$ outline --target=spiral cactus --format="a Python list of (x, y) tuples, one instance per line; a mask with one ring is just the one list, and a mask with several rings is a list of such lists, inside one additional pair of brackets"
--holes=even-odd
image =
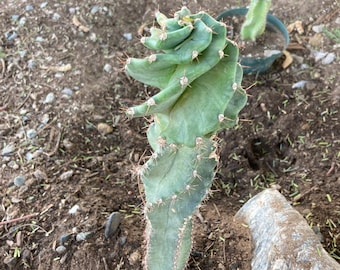
[(216, 150), (217, 144), (214, 136), (219, 129), (233, 127), (238, 119), (238, 114), (246, 102), (246, 95), (241, 86), (242, 69), (238, 63), (238, 48), (235, 43), (226, 38), (226, 26), (205, 13), (193, 14), (185, 6), (170, 19), (158, 11), (155, 16), (160, 28), (150, 28), (151, 36), (142, 38), (141, 42), (148, 48), (159, 52), (142, 59), (128, 58), (125, 71), (137, 80), (160, 89), (158, 93), (140, 105), (127, 109), (127, 115), (131, 117), (153, 116), (153, 121), (147, 132), (148, 139), (153, 151), (151, 158), (141, 167), (140, 174), (144, 185), (146, 199), (145, 212), (147, 224), (146, 233), (147, 250), (144, 264), (146, 269), (156, 270), (179, 269), (185, 268), (192, 245), (192, 215), (207, 195), (213, 179), (218, 157)]

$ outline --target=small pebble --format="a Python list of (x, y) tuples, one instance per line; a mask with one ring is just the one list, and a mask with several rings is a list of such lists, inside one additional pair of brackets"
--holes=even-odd
[(332, 63), (335, 59), (336, 58), (335, 53), (331, 52), (333, 53), (328, 53), (322, 60), (321, 62), (323, 65), (327, 65)]
[(52, 17), (52, 21), (56, 22), (57, 21), (62, 17), (57, 13), (53, 13)]
[(313, 75), (313, 79), (319, 79), (321, 76), (322, 75), (318, 72), (315, 72)]
[(39, 36), (38, 37), (37, 36), (35, 40), (38, 42), (44, 42), (45, 40), (43, 37)]
[(4, 156), (9, 154), (15, 151), (15, 147), (14, 144), (9, 144), (5, 146), (1, 151), (1, 155)]
[(20, 176), (16, 176), (13, 181), (14, 185), (18, 187), (22, 186), (25, 184), (26, 178), (24, 176), (18, 175)]
[(27, 52), (26, 50), (22, 50), (18, 51), (19, 56), (23, 58), (24, 57), (26, 56)]
[(62, 141), (63, 145), (66, 149), (71, 149), (72, 148), (74, 144), (68, 139), (67, 138)]
[(109, 64), (105, 64), (103, 70), (104, 68), (104, 71), (108, 73), (112, 71), (112, 66)]
[(32, 69), (36, 67), (36, 65), (37, 65), (35, 60), (30, 59), (29, 61), (28, 59), (27, 65), (29, 69)]
[(324, 58), (327, 54), (327, 52), (316, 51), (312, 51), (312, 55), (314, 58), (315, 62), (317, 62)]
[(125, 245), (127, 238), (127, 236), (123, 236), (119, 238), (119, 241), (122, 246)]
[(72, 96), (73, 95), (73, 91), (69, 88), (65, 88), (60, 92), (63, 94), (68, 96)]
[(5, 37), (8, 41), (15, 40), (13, 39), (17, 38), (18, 35), (17, 34), (15, 31), (7, 31), (9, 32), (5, 32)]
[(121, 214), (118, 212), (114, 212), (112, 213), (111, 213), (105, 225), (105, 230), (104, 232), (105, 238), (109, 239), (111, 237), (115, 234), (118, 229), (121, 222)]
[(48, 4), (48, 2), (44, 2), (40, 4), (40, 8), (45, 8)]
[(92, 16), (93, 15), (99, 11), (100, 9), (100, 7), (96, 5), (92, 7), (90, 13), (91, 11)]
[(128, 41), (132, 40), (132, 34), (130, 33), (124, 33), (123, 35), (125, 39), (130, 40)]
[(26, 11), (32, 11), (34, 9), (32, 5), (27, 5), (25, 8)]
[(109, 134), (113, 132), (113, 127), (105, 123), (99, 123), (97, 126), (97, 130), (103, 135), (105, 135)]
[(20, 19), (18, 23), (19, 26), (24, 26), (26, 23), (26, 19), (27, 18), (24, 17), (20, 18)]
[(322, 24), (318, 25), (316, 25), (312, 26), (312, 30), (316, 33), (321, 33), (323, 31), (324, 25)]
[(292, 85), (292, 89), (300, 88), (304, 88), (307, 83), (308, 82), (304, 80), (300, 80), (302, 81), (297, 82)]
[(92, 233), (93, 232), (81, 232), (77, 234), (76, 237), (76, 241), (78, 241), (78, 242), (86, 240)]
[(20, 16), (15, 14), (16, 15), (12, 15), (11, 18), (12, 21), (15, 22), (19, 19)]
[(65, 246), (61, 245), (57, 247), (56, 250), (57, 253), (62, 255), (63, 254), (65, 253), (67, 249), (66, 248)]
[(60, 242), (62, 246), (63, 245), (73, 238), (73, 234), (64, 234), (66, 235), (62, 235), (60, 238)]
[(97, 41), (97, 37), (96, 33), (92, 32), (89, 37), (89, 38), (92, 42), (96, 42)]
[(55, 78), (60, 78), (64, 77), (64, 73), (60, 72), (58, 72), (55, 74)]
[(49, 118), (50, 119), (48, 114), (43, 114), (41, 121), (41, 123), (45, 124), (45, 125), (49, 122)]
[(29, 139), (33, 139), (35, 136), (36, 138), (37, 132), (35, 129), (29, 129), (28, 131), (27, 129), (26, 135)]
[(31, 152), (27, 152), (25, 155), (26, 160), (28, 161), (32, 160), (34, 156)]
[(64, 181), (70, 179), (73, 175), (74, 171), (72, 170), (68, 170), (70, 171), (67, 171), (63, 173), (60, 175), (60, 179)]
[(44, 104), (49, 103), (50, 103), (54, 102), (55, 98), (55, 97), (54, 93), (50, 92), (46, 97), (43, 103), (46, 103)]
[(76, 214), (77, 212), (80, 208), (80, 206), (76, 204), (77, 205), (75, 205), (67, 212), (70, 214)]
[(74, 12), (75, 14), (76, 10), (74, 7), (70, 7), (72, 8), (69, 8), (69, 13), (73, 14)]

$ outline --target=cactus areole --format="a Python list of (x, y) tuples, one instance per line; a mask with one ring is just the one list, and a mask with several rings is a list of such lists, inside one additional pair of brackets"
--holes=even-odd
[(140, 105), (127, 109), (127, 116), (132, 117), (152, 116), (153, 121), (148, 130), (147, 137), (153, 151), (151, 158), (141, 167), (140, 174), (145, 189), (146, 243), (147, 247), (144, 265), (145, 269), (156, 270), (185, 269), (190, 253), (192, 244), (192, 215), (207, 195), (213, 179), (218, 159), (216, 152), (217, 143), (214, 136), (218, 130), (234, 126), (237, 122), (239, 113), (246, 103), (246, 95), (241, 86), (242, 69), (238, 63), (238, 46), (226, 38), (226, 26), (204, 12), (192, 14), (185, 6), (170, 19), (158, 11), (155, 16), (160, 28), (150, 28), (151, 36), (143, 37), (141, 41), (145, 46), (156, 52), (142, 59), (128, 58), (125, 68), (128, 74), (140, 82), (160, 89), (160, 91)]

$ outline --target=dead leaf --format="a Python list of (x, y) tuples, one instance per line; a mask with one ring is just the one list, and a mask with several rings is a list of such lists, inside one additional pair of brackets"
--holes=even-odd
[(292, 64), (293, 60), (293, 58), (289, 52), (285, 50), (284, 52), (283, 50), (284, 56), (285, 54), (285, 59), (283, 63), (282, 64), (282, 68), (285, 69)]
[(288, 33), (292, 33), (294, 31), (295, 27), (295, 23), (292, 23), (288, 25), (287, 28)]
[(300, 35), (304, 33), (304, 30), (302, 21), (299, 20), (287, 26), (287, 31), (290, 33), (294, 32), (292, 31), (297, 31)]
[(76, 16), (73, 16), (72, 21), (72, 23), (82, 31), (85, 32), (89, 32), (89, 28), (83, 25)]
[(300, 34), (303, 34), (304, 33), (304, 29), (303, 26), (302, 21), (296, 21), (295, 24), (296, 31)]

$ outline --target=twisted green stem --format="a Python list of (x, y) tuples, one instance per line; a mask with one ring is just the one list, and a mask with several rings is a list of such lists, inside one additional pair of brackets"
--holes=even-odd
[(238, 46), (226, 38), (226, 26), (205, 13), (192, 14), (184, 7), (175, 13), (174, 18), (168, 18), (160, 12), (156, 12), (156, 19), (161, 28), (151, 28), (151, 36), (142, 38), (142, 43), (147, 47), (158, 52), (143, 59), (129, 58), (126, 65), (126, 71), (137, 80), (160, 89), (158, 93), (140, 105), (128, 109), (127, 114), (131, 117), (153, 116), (153, 121), (147, 132), (148, 140), (153, 150), (152, 157), (144, 164), (140, 174), (145, 188), (146, 203), (145, 212), (147, 223), (146, 233), (147, 245), (145, 268), (154, 270), (183, 269), (187, 262), (191, 249), (192, 215), (206, 196), (211, 185), (218, 158), (216, 151), (217, 146), (213, 139), (218, 130), (234, 126), (238, 119), (238, 114), (246, 102), (246, 95), (241, 86), (242, 69), (238, 64)]

